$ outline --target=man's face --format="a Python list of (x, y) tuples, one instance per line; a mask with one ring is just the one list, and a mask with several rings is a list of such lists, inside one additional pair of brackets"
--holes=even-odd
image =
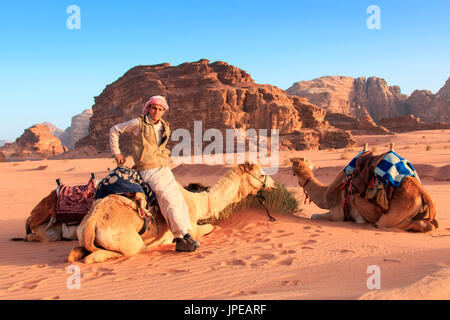
[(165, 112), (165, 109), (162, 107), (158, 105), (151, 105), (149, 114), (153, 121), (157, 122), (161, 119)]

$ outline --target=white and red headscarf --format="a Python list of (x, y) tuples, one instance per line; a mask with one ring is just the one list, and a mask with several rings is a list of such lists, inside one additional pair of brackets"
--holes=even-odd
[(158, 105), (162, 107), (167, 111), (169, 108), (169, 107), (166, 100), (163, 96), (152, 96), (146, 103), (144, 108), (143, 111), (143, 115), (149, 113), (151, 105)]

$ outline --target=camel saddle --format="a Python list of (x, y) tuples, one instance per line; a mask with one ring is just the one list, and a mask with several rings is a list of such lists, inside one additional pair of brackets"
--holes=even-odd
[(62, 184), (58, 186), (57, 191), (56, 216), (56, 222), (63, 222), (72, 225), (79, 224), (85, 215), (88, 213), (92, 206), (95, 193), (95, 179), (91, 178), (87, 185), (66, 186)]
[(348, 203), (348, 196), (352, 194), (357, 194), (376, 205), (379, 213), (379, 217), (389, 209), (389, 203), (395, 189), (400, 186), (403, 179), (407, 176), (412, 176), (416, 178), (420, 181), (418, 174), (408, 160), (404, 159), (392, 151), (387, 152), (379, 155), (374, 155), (369, 151), (362, 151), (343, 169), (347, 177), (340, 187), (345, 190), (344, 211), (346, 220), (352, 220), (349, 214)]

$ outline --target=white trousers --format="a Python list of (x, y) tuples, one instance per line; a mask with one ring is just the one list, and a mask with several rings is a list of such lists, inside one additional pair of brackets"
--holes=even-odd
[(188, 231), (192, 229), (189, 217), (189, 209), (181, 192), (170, 167), (159, 167), (142, 171), (139, 172), (143, 180), (148, 183), (150, 187), (155, 194), (162, 214), (168, 224), (170, 229), (176, 238), (185, 235)]

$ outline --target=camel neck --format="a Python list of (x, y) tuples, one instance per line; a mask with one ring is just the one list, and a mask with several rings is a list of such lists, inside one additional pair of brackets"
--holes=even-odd
[(239, 191), (241, 183), (242, 176), (237, 174), (232, 170), (230, 173), (219, 179), (219, 181), (212, 187), (208, 193), (210, 208), (212, 214), (217, 214), (227, 207), (229, 204), (237, 202), (241, 200), (243, 196)]
[(312, 203), (313, 202), (319, 207), (323, 209), (329, 209), (328, 206), (326, 196), (328, 188), (328, 186), (324, 185), (318, 180), (317, 180), (314, 176), (307, 179), (309, 180), (305, 179), (302, 183), (302, 185), (305, 185), (304, 189), (305, 189), (311, 199)]

